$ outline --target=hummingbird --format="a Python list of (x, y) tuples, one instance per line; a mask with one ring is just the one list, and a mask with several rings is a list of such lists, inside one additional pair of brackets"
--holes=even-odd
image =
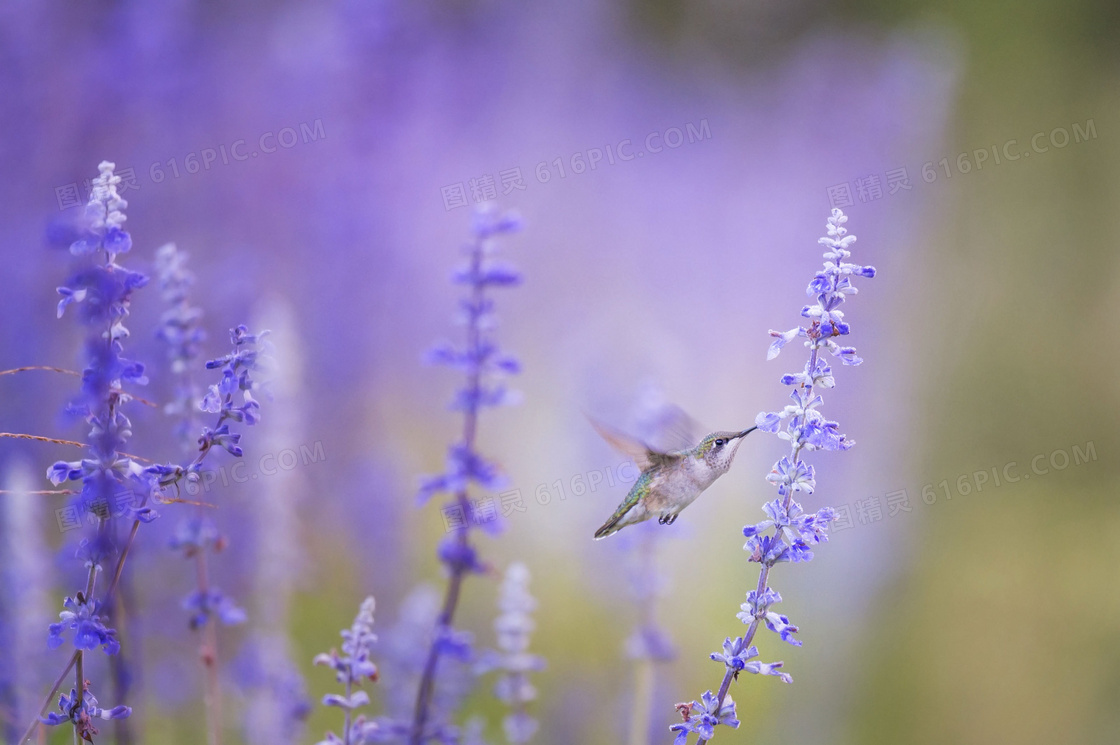
[(737, 431), (722, 431), (710, 433), (692, 448), (664, 452), (654, 449), (637, 439), (609, 428), (592, 420), (592, 425), (611, 446), (632, 458), (641, 472), (626, 497), (611, 517), (593, 534), (596, 540), (604, 538), (627, 526), (657, 516), (660, 524), (671, 525), (682, 511), (729, 469), (743, 438), (758, 427)]

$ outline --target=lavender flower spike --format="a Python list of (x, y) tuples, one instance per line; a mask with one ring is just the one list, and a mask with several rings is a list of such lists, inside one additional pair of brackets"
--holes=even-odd
[(452, 626), (463, 580), (470, 573), (481, 573), (486, 569), (470, 540), (471, 529), (476, 526), (495, 534), (501, 526), (491, 500), (470, 500), (468, 490), (472, 484), (492, 493), (504, 484), (497, 465), (475, 450), (479, 414), (483, 408), (515, 403), (518, 397), (501, 382), (502, 377), (520, 371), (518, 359), (501, 351), (489, 331), (493, 326), (493, 301), (487, 295), (492, 288), (513, 286), (520, 282), (519, 272), (494, 258), (497, 237), (520, 229), (520, 219), (511, 213), (499, 213), (487, 204), (475, 212), (473, 228), (474, 240), (466, 247), (467, 261), (452, 277), (452, 282), (465, 286), (468, 295), (460, 301), (461, 316), (467, 328), (466, 345), (461, 348), (446, 344), (438, 345), (429, 355), (430, 361), (464, 371), (467, 380), (452, 403), (452, 408), (463, 413), (462, 438), (448, 449), (445, 472), (423, 479), (419, 496), (422, 503), (438, 492), (450, 492), (451, 502), (442, 510), (450, 532), (439, 544), (438, 555), (450, 575), (445, 600), (434, 631), (418, 689), (408, 739), (411, 745), (419, 745), (432, 738), (439, 722), (433, 727), (430, 714), (440, 656), (446, 654), (468, 659), (471, 652), (466, 636)]
[(503, 674), (494, 687), (495, 696), (510, 707), (511, 713), (505, 717), (503, 725), (507, 741), (512, 745), (522, 745), (530, 741), (538, 728), (538, 722), (526, 712), (526, 705), (536, 698), (536, 690), (527, 677), (530, 672), (543, 670), (545, 666), (543, 659), (528, 652), (530, 636), (535, 627), (531, 614), (538, 603), (528, 592), (529, 571), (523, 564), (515, 563), (507, 569), (500, 593), (499, 606), (502, 612), (495, 621), (498, 650), (484, 655), (479, 667), (481, 673), (496, 669)]
[(767, 583), (773, 566), (782, 562), (804, 562), (813, 559), (812, 547), (828, 541), (827, 529), (836, 514), (827, 506), (809, 514), (794, 498), (795, 493), (813, 494), (816, 488), (815, 469), (802, 460), (803, 453), (818, 450), (847, 450), (855, 444), (839, 432), (837, 422), (827, 420), (820, 412), (823, 401), (820, 391), (834, 388), (836, 380), (821, 352), (826, 351), (845, 365), (861, 365), (855, 349), (836, 340), (852, 330), (840, 309), (847, 296), (857, 294), (852, 277), (875, 277), (875, 268), (847, 262), (855, 236), (847, 235), (845, 214), (834, 208), (827, 222), (827, 235), (818, 242), (826, 248), (824, 266), (808, 284), (807, 293), (816, 301), (800, 309), (808, 324), (785, 331), (773, 331), (767, 359), (774, 359), (793, 339), (802, 339), (810, 354), (803, 370), (782, 376), (779, 382), (792, 388), (789, 405), (776, 412), (761, 412), (755, 420), (760, 430), (775, 434), (790, 444), (790, 453), (780, 458), (766, 479), (777, 488), (778, 498), (763, 506), (768, 519), (743, 529), (749, 560), (761, 565), (757, 588), (748, 592), (737, 618), (749, 626), (744, 637), (725, 639), (722, 653), (713, 653), (710, 658), (725, 665), (725, 673), (718, 694), (705, 693), (702, 703), (680, 704), (685, 721), (670, 728), (678, 733), (675, 745), (684, 745), (692, 732), (698, 734), (697, 745), (703, 745), (713, 737), (716, 724), (738, 725), (728, 690), (741, 672), (774, 676), (789, 684), (793, 679), (781, 670), (782, 662), (764, 663), (753, 658), (759, 654), (752, 642), (762, 624), (792, 646), (802, 645), (794, 636), (799, 630), (787, 617), (771, 609), (783, 598)]
[(76, 650), (71, 659), (75, 670), (75, 688), (60, 706), (68, 716), (53, 714), (42, 721), (50, 725), (72, 722), (77, 736), (89, 739), (96, 731), (91, 718), (127, 718), (129, 709), (121, 706), (104, 713), (87, 693), (83, 654), (100, 646), (111, 656), (121, 649), (114, 630), (106, 626), (101, 614), (113, 606), (109, 601), (121, 572), (114, 573), (103, 600), (96, 599), (98, 574), (116, 557), (126, 555), (109, 524), (115, 517), (126, 516), (136, 524), (153, 520), (157, 515), (148, 505), (160, 492), (156, 477), (122, 451), (132, 434), (132, 425), (122, 408), (133, 398), (124, 385), (145, 385), (148, 381), (142, 364), (123, 357), (124, 342), (130, 334), (125, 325), (133, 292), (147, 284), (147, 277), (117, 264), (117, 257), (131, 249), (132, 239), (124, 229), (126, 201), (116, 192), (120, 179), (112, 162), (103, 161), (93, 182), (82, 234), (71, 246), (71, 253), (80, 259), (79, 267), (66, 286), (60, 287), (59, 318), (72, 303), (87, 331), (81, 395), (69, 405), (69, 411), (82, 417), (89, 426), (87, 457), (79, 461), (54, 463), (47, 471), (47, 478), (57, 485), (65, 481), (81, 481), (81, 488), (75, 504), (83, 522), (91, 516), (97, 525), (94, 534), (81, 542), (78, 555), (88, 571), (83, 588), (65, 599), (59, 622), (49, 626), (48, 646), (53, 649), (63, 644), (63, 633), (70, 630)]
[(333, 649), (329, 653), (319, 654), (314, 659), (314, 664), (328, 666), (335, 670), (337, 681), (345, 686), (345, 694), (326, 694), (322, 700), (323, 705), (339, 707), (344, 711), (344, 729), (341, 738), (330, 731), (318, 745), (360, 745), (373, 741), (377, 726), (361, 716), (352, 721), (353, 711), (369, 703), (369, 696), (365, 691), (353, 689), (367, 680), (375, 681), (378, 676), (377, 668), (370, 659), (371, 649), (377, 638), (373, 631), (375, 600), (370, 596), (364, 600), (350, 629), (342, 631), (342, 655)]

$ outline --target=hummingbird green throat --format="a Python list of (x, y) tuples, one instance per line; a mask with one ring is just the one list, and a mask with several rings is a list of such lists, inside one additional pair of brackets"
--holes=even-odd
[(744, 437), (758, 427), (754, 427), (738, 432), (715, 432), (705, 437), (695, 447), (678, 451), (660, 452), (651, 448), (640, 441), (592, 422), (599, 434), (620, 452), (631, 457), (641, 472), (625, 499), (606, 523), (595, 532), (595, 539), (602, 539), (627, 526), (657, 516), (659, 524), (668, 525), (673, 523), (681, 511), (694, 501), (722, 475), (728, 471)]

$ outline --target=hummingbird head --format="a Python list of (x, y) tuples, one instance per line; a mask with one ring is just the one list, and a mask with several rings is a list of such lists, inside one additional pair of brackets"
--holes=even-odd
[(696, 448), (696, 457), (704, 460), (707, 467), (716, 473), (725, 473), (730, 467), (743, 437), (756, 429), (756, 426), (739, 432), (729, 431), (714, 432), (705, 437)]

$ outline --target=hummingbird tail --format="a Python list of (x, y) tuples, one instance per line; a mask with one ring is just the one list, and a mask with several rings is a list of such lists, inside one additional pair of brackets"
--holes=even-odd
[(622, 526), (618, 524), (620, 522), (621, 516), (614, 517), (597, 530), (594, 535), (595, 540), (600, 540), (620, 530)]
[(594, 539), (599, 540), (613, 534), (632, 522), (634, 520), (624, 521), (635, 505), (629, 502), (624, 502), (608, 520), (608, 521), (595, 532)]

